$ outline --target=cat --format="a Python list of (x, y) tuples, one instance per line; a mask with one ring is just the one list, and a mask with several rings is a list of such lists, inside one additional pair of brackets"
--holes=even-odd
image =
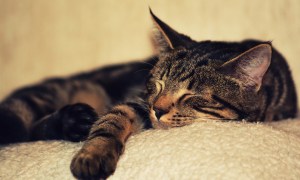
[(60, 139), (77, 142), (85, 141), (83, 146), (73, 158), (70, 167), (71, 171), (76, 178), (83, 179), (93, 179), (106, 178), (114, 173), (119, 158), (125, 148), (125, 143), (130, 136), (150, 128), (160, 128), (165, 129), (184, 126), (201, 120), (239, 121), (244, 120), (250, 122), (278, 120), (295, 117), (297, 112), (297, 98), (294, 85), (288, 65), (282, 55), (272, 47), (271, 42), (267, 42), (255, 40), (247, 40), (239, 42), (204, 41), (196, 42), (187, 36), (177, 32), (161, 20), (149, 10), (156, 30), (154, 34), (159, 50), (159, 54), (150, 58), (143, 62), (135, 62), (101, 68), (93, 71), (78, 74), (65, 78), (52, 78), (38, 84), (19, 89), (3, 100), (0, 106), (0, 143), (3, 144), (26, 141)]

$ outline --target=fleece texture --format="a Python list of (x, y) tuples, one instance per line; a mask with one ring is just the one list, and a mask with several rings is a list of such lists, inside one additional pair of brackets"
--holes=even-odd
[[(300, 119), (297, 120), (289, 120), (265, 124), (222, 122), (209, 122), (195, 123), (185, 127), (166, 130), (149, 130), (133, 136), (128, 140), (125, 151), (119, 162), (114, 175), (109, 178), (110, 180), (125, 179), (190, 179), (300, 179)], [(37, 142), (14, 144), (0, 148), (0, 180), (37, 179), (49, 180), (56, 179), (65, 180), (74, 179), (69, 170), (69, 165), (72, 157), (82, 145), (82, 143), (73, 143), (62, 141), (49, 141), (45, 142)]]

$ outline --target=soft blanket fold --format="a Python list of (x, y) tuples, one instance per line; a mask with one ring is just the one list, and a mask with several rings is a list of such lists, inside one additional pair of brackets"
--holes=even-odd
[[(299, 179), (300, 175), (300, 120), (288, 120), (267, 124), (261, 124), (209, 122), (197, 123), (185, 127), (166, 130), (151, 130), (143, 132), (130, 138), (128, 141), (124, 155), (120, 159), (116, 172), (108, 179), (226, 179)], [(4, 180), (19, 179), (73, 179), (69, 169), (69, 165), (72, 157), (83, 143), (73, 143), (61, 141), (50, 141), (46, 142), (39, 142), (15, 144), (0, 148), (0, 179)]]

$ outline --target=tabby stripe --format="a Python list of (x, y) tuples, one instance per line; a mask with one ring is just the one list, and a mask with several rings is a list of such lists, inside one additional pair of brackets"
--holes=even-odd
[(110, 139), (116, 139), (116, 136), (113, 134), (107, 131), (107, 129), (101, 128), (100, 128), (96, 130), (92, 132), (91, 132), (88, 138), (91, 139), (98, 137), (104, 137)]
[(185, 99), (187, 96), (191, 95), (193, 94), (187, 93), (183, 95), (178, 99), (178, 101), (176, 102), (181, 103), (181, 101)]
[(108, 124), (114, 126), (116, 129), (121, 130), (125, 130), (124, 126), (120, 125), (119, 126), (116, 122), (110, 121), (105, 124)]
[(166, 70), (167, 69), (164, 69), (161, 74), (159, 80), (162, 80), (163, 76), (164, 77)]
[(266, 109), (269, 105), (270, 106), (271, 103), (273, 98), (274, 92), (273, 93), (273, 88), (269, 87), (267, 87), (265, 88), (266, 92), (267, 99), (266, 104)]
[(143, 107), (143, 106), (137, 103), (129, 102), (127, 102), (126, 105), (134, 109), (135, 112), (140, 115), (149, 113), (149, 111), (144, 108)]
[(54, 100), (54, 96), (50, 91), (46, 91), (44, 92), (36, 92), (35, 91), (34, 96), (40, 99), (48, 102), (49, 101), (53, 102)]
[(170, 72), (171, 66), (171, 64), (169, 64), (166, 69), (165, 68), (161, 74), (160, 78), (158, 79), (162, 80), (162, 79), (166, 74), (166, 77), (168, 77)]
[(276, 77), (278, 81), (277, 80), (278, 84), (278, 96), (273, 98), (276, 98), (275, 105), (279, 105), (277, 104), (279, 103), (281, 99), (283, 94), (285, 93), (283, 93), (284, 89), (284, 86), (283, 88), (284, 84), (283, 79), (280, 73), (278, 72), (273, 72), (275, 73), (274, 75), (275, 79)]
[(194, 75), (195, 71), (194, 68), (190, 73), (183, 77), (179, 79), (181, 82), (184, 81)]
[(119, 115), (126, 117), (128, 117), (128, 114), (125, 112), (119, 109), (113, 109), (108, 113), (112, 114), (120, 116)]
[(39, 119), (44, 115), (47, 110), (39, 106), (39, 104), (38, 104), (29, 96), (22, 96), (17, 99), (19, 99), (24, 103), (29, 106), (26, 106), (33, 111), (30, 111), (33, 113), (34, 117), (34, 119)]
[(190, 90), (192, 89), (196, 81), (194, 78), (190, 81), (189, 82), (187, 89)]
[(263, 112), (262, 120), (264, 120), (266, 117), (266, 111), (267, 109), (270, 105), (272, 101), (273, 97), (273, 91), (271, 87), (265, 87), (266, 94), (265, 95), (266, 99), (265, 102), (265, 106)]
[(111, 119), (106, 119), (104, 120), (103, 120), (99, 122), (97, 121), (95, 124), (98, 126), (105, 123)]
[(142, 118), (145, 130), (146, 129), (148, 129), (153, 128), (152, 124), (150, 120), (149, 109), (144, 107), (141, 105), (137, 103), (129, 102), (128, 102), (124, 105), (127, 105), (132, 108), (134, 109), (134, 110), (137, 114), (138, 115)]
[(229, 53), (230, 52), (222, 54), (222, 58), (225, 60), (230, 59), (233, 57), (237, 57), (240, 53), (239, 52), (235, 53), (233, 52)]
[(198, 67), (203, 66), (208, 64), (208, 60), (206, 59), (204, 60), (202, 60), (197, 63), (196, 67)]
[(197, 107), (193, 107), (196, 111), (201, 112), (207, 114), (209, 114), (216, 117), (221, 118), (225, 118), (225, 117), (215, 112), (210, 111), (201, 109), (202, 108)]
[[(212, 49), (208, 49), (205, 51), (202, 50), (202, 54), (201, 52), (202, 55), (199, 59), (204, 60), (204, 59), (208, 59), (207, 56), (209, 56), (215, 52), (212, 52)], [(192, 53), (191, 56), (192, 57), (194, 58), (192, 59), (198, 59), (198, 58), (199, 56), (199, 52), (196, 51)]]
[(186, 68), (180, 64), (179, 67), (174, 68), (178, 70), (177, 71), (173, 78), (177, 78), (181, 75), (186, 71)]
[(170, 63), (167, 69), (166, 77), (169, 77), (171, 69), (171, 65)]
[[(219, 59), (219, 57), (223, 57), (221, 58), (228, 56), (230, 54), (231, 56), (231, 53), (232, 55), (231, 50), (229, 54), (227, 52), (226, 54), (226, 49), (227, 49), (229, 48), (225, 48), (223, 49), (218, 50), (211, 52), (213, 53), (208, 54), (206, 58), (209, 59)], [(227, 57), (226, 59), (228, 59)]]
[(219, 97), (215, 95), (213, 95), (212, 98), (222, 104), (227, 108), (234, 110), (237, 114), (239, 119), (242, 119), (246, 117), (246, 113), (245, 113), (237, 108), (233, 105), (228, 102), (227, 102)]

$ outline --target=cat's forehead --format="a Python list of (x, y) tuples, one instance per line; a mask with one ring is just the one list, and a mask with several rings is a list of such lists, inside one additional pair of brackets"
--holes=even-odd
[(216, 59), (215, 58), (212, 62), (201, 50), (197, 49), (192, 49), (194, 50), (182, 50), (164, 54), (159, 57), (159, 61), (156, 65), (152, 71), (153, 75), (160, 80), (164, 79), (173, 80), (178, 80), (181, 82), (194, 77), (196, 74), (195, 73), (201, 69), (207, 73), (210, 73), (214, 68), (219, 66), (223, 64), (223, 62)]
[[(179, 48), (175, 50), (170, 51), (167, 53), (160, 54), (159, 61), (156, 65), (152, 72), (156, 76), (160, 78), (164, 77), (170, 74), (169, 79), (173, 79), (174, 76), (178, 78), (178, 75), (183, 75), (190, 72), (190, 71), (205, 67), (211, 68), (212, 69), (216, 69), (223, 65), (223, 64), (239, 55), (242, 51), (234, 46), (222, 43), (216, 42), (213, 43), (208, 41), (203, 41), (205, 42), (200, 42), (194, 46), (187, 49)], [(202, 76), (206, 76), (205, 74)]]

